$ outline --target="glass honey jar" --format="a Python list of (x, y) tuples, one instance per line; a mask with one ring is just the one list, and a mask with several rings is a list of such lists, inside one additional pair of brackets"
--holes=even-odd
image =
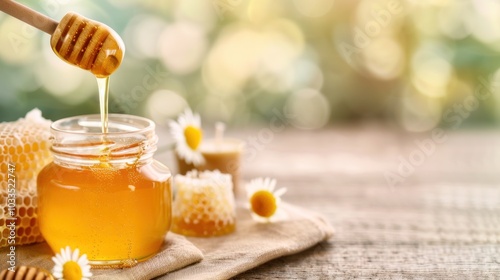
[(38, 175), (38, 213), (41, 233), (53, 251), (57, 252), (64, 247), (78, 248), (87, 255), (91, 265), (119, 267), (131, 266), (154, 255), (160, 248), (171, 223), (171, 174), (168, 168), (152, 158), (158, 142), (153, 121), (143, 118), (129, 115), (109, 114), (108, 133), (102, 133), (100, 115), (77, 116), (56, 121), (51, 125), (53, 162), (48, 164)]

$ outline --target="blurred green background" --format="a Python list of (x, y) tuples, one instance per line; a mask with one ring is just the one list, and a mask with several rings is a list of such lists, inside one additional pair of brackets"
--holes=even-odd
[[(125, 59), (121, 67), (111, 78), (110, 112), (135, 114), (149, 117), (161, 124), (178, 115), (187, 106), (200, 113), (205, 121), (224, 121), (234, 126), (266, 123), (277, 117), (296, 127), (315, 130), (330, 124), (369, 120), (383, 121), (410, 131), (427, 131), (437, 126), (456, 127), (486, 125), (492, 126), (499, 122), (500, 78), (500, 2), (496, 0), (400, 0), (178, 0), (174, 1), (130, 0), (83, 1), (55, 0), (27, 1), (19, 1), (57, 20), (70, 10), (106, 24), (121, 34), (126, 46)], [(98, 97), (95, 79), (90, 73), (63, 63), (51, 50), (48, 35), (0, 12), (0, 121), (16, 120), (34, 107), (40, 108), (45, 116), (53, 120), (68, 116), (98, 112)]]

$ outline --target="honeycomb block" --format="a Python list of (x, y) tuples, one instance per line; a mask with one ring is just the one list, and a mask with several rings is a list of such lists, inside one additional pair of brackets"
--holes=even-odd
[(174, 178), (177, 190), (172, 207), (173, 211), (172, 220), (172, 231), (183, 235), (190, 236), (203, 237), (218, 236), (234, 232), (236, 219), (235, 212), (235, 205), (232, 187), (231, 175), (227, 174), (223, 174), (218, 171), (206, 171), (199, 173), (196, 171), (191, 171), (186, 174), (186, 176), (178, 175)]
[[(44, 241), (38, 228), (37, 213), (37, 205), (36, 180), (38, 172), (47, 164), (53, 160), (49, 151), (50, 121), (43, 119), (39, 110), (35, 109), (28, 113), (26, 117), (14, 122), (6, 122), (0, 123), (0, 247), (4, 247), (13, 244), (8, 244), (8, 238), (11, 232), (11, 228), (6, 226), (13, 220), (16, 226), (15, 244), (20, 245)], [(10, 208), (8, 206), (8, 198), (12, 191), (12, 186), (15, 186), (15, 220), (11, 216)]]

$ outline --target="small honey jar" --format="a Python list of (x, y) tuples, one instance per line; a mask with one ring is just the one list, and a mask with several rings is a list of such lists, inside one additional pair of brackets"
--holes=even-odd
[(236, 217), (234, 196), (232, 190), (232, 182), (231, 175), (227, 174), (223, 174), (218, 171), (206, 171), (200, 172), (193, 170), (184, 175), (176, 175), (174, 180), (176, 191), (173, 205), (172, 228), (173, 232), (187, 236), (198, 237), (207, 237), (224, 235), (234, 232)]
[(94, 266), (128, 266), (148, 258), (158, 252), (170, 227), (171, 219), (171, 174), (168, 168), (153, 159), (158, 139), (156, 135), (154, 123), (147, 119), (129, 115), (109, 115), (108, 132), (102, 134), (99, 114), (67, 118), (55, 122), (51, 125), (53, 162), (48, 164), (38, 175), (38, 210), (40, 229), (45, 239), (55, 253), (66, 247), (79, 248), (81, 252), (87, 254), (90, 264)]

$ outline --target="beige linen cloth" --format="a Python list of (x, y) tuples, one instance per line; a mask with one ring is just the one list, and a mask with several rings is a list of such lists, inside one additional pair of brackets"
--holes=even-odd
[[(212, 279), (227, 279), (246, 271), (275, 258), (296, 253), (304, 250), (330, 238), (333, 234), (333, 229), (323, 217), (316, 213), (284, 203), (281, 208), (280, 220), (273, 223), (264, 224), (258, 223), (252, 220), (248, 210), (241, 206), (237, 207), (237, 228), (234, 233), (225, 236), (209, 238), (186, 238), (172, 233), (168, 234), (161, 252), (154, 257), (131, 268), (125, 269), (92, 269), (93, 279), (154, 279)], [(52, 253), (46, 243), (28, 246), (18, 246), (17, 264), (42, 267), (50, 271), (53, 266), (51, 259)], [(6, 248), (0, 250), (1, 267), (4, 268), (6, 261)]]
[[(121, 279), (148, 280), (186, 266), (193, 263), (198, 262), (203, 258), (202, 252), (182, 236), (169, 233), (159, 253), (145, 262), (142, 262), (131, 268), (125, 269), (92, 269), (93, 276), (92, 279), (120, 280)], [(54, 264), (50, 258), (54, 255), (46, 243), (40, 243), (40, 244), (24, 246), (17, 246), (16, 252), (17, 254), (16, 265), (34, 266), (44, 268), (50, 272)], [(0, 252), (1, 268), (4, 269), (6, 265), (6, 257), (7, 251), (5, 247)]]
[(297, 253), (328, 239), (333, 236), (333, 229), (322, 215), (284, 203), (281, 206), (283, 214), (280, 221), (268, 224), (257, 223), (252, 220), (248, 210), (240, 205), (237, 210), (238, 222), (236, 232), (227, 236), (211, 238), (189, 238), (190, 241), (203, 251), (204, 258), (201, 262), (158, 278), (163, 280), (202, 279), (227, 279), (258, 266), (266, 262), (279, 257)]

